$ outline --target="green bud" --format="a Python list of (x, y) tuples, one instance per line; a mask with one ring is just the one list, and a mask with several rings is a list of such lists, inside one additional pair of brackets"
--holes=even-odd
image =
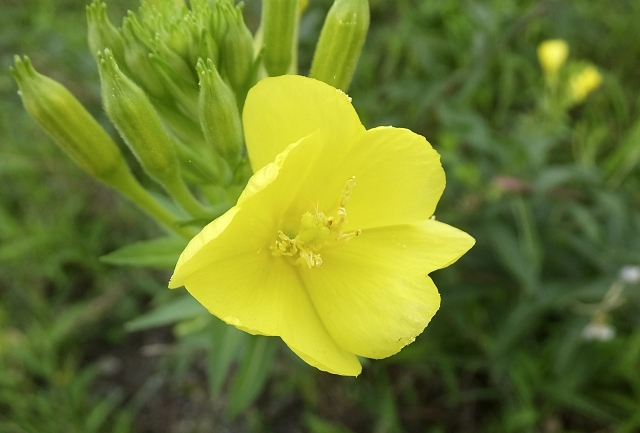
[(242, 3), (235, 7), (226, 2), (221, 2), (216, 4), (218, 8), (218, 13), (225, 18), (226, 24), (226, 31), (222, 40), (221, 51), (221, 65), (222, 71), (236, 94), (240, 95), (245, 93), (248, 87), (250, 87), (254, 63), (253, 40), (252, 36), (245, 24), (242, 13)]
[(161, 58), (164, 63), (179, 75), (186, 81), (190, 81), (196, 83), (197, 76), (193, 67), (186, 62), (180, 55), (175, 52), (158, 36), (156, 36), (154, 42), (154, 53), (157, 57)]
[[(208, 1), (206, 0), (191, 0), (191, 12), (190, 14), (192, 18), (195, 25), (196, 33), (200, 34), (199, 33), (204, 30), (211, 30), (212, 21), (213, 17), (213, 11)], [(227, 0), (215, 0), (218, 1), (229, 1)]]
[(217, 43), (209, 31), (203, 31), (199, 43), (199, 47), (197, 51), (198, 55), (197, 58), (207, 59), (211, 59), (215, 65), (219, 65), (219, 47)]
[(186, 9), (186, 5), (184, 0), (143, 0), (142, 7), (150, 6), (158, 11), (165, 17), (172, 18), (170, 17), (178, 16)]
[(88, 27), (88, 41), (90, 49), (93, 55), (96, 56), (98, 52), (107, 48), (111, 49), (114, 54), (119, 61), (123, 61), (124, 57), (124, 44), (122, 36), (119, 30), (113, 26), (108, 17), (106, 11), (106, 4), (98, 0), (94, 0), (91, 4), (86, 7), (86, 11)]
[(172, 141), (164, 129), (157, 113), (143, 90), (120, 71), (111, 51), (107, 49), (99, 54), (99, 66), (102, 88), (102, 97), (106, 112), (147, 173), (153, 178), (162, 184), (178, 176), (178, 163)]
[(189, 59), (189, 53), (191, 42), (191, 36), (184, 21), (179, 21), (181, 22), (171, 24), (167, 29), (164, 38), (169, 48), (185, 59)]
[(347, 91), (355, 69), (369, 27), (369, 7), (368, 0), (335, 0), (326, 18), (316, 49), (310, 72), (310, 77), (315, 78), (342, 90)]
[(185, 115), (174, 105), (166, 105), (162, 103), (155, 103), (154, 107), (165, 125), (181, 140), (197, 146), (200, 143), (204, 143), (204, 137), (197, 122)]
[(192, 116), (197, 116), (198, 110), (198, 89), (195, 81), (188, 81), (167, 63), (166, 57), (162, 57), (155, 54), (151, 54), (150, 59), (154, 68), (163, 81), (166, 88), (179, 106), (183, 108), (184, 112)]
[(149, 176), (160, 183), (171, 196), (188, 212), (195, 217), (207, 218), (211, 216), (210, 211), (204, 208), (193, 196), (180, 177), (178, 156), (174, 147), (175, 143), (165, 130), (157, 113), (143, 90), (119, 70), (118, 65), (109, 49), (99, 53), (99, 65), (102, 88), (102, 97), (106, 112)]
[(197, 71), (200, 79), (199, 112), (200, 121), (207, 143), (227, 160), (232, 167), (239, 161), (243, 147), (243, 137), (241, 121), (234, 93), (221, 78), (213, 62), (209, 59), (206, 64), (201, 58), (197, 65)]
[(264, 64), (266, 69), (270, 76), (284, 75), (288, 70), (292, 60), (292, 47), (296, 24), (296, 15), (298, 0), (264, 0), (262, 10), (262, 14), (264, 57)]
[(208, 27), (212, 35), (217, 42), (222, 43), (228, 28), (227, 18), (222, 9), (233, 8), (233, 3), (229, 0), (218, 0), (212, 9), (212, 13), (210, 17), (210, 21)]
[(183, 58), (169, 48), (167, 44), (158, 37), (156, 37), (154, 47), (154, 53), (149, 55), (149, 59), (157, 74), (163, 81), (164, 86), (177, 103), (183, 108), (183, 111), (191, 116), (196, 117), (198, 112), (197, 105), (199, 91), (197, 85), (197, 75), (194, 68), (190, 67)]
[(16, 55), (15, 60), (15, 69), (11, 67), (11, 72), (18, 84), (23, 103), (28, 112), (57, 144), (67, 154), (82, 168), (90, 174), (103, 182), (111, 184), (115, 173), (127, 167), (124, 159), (119, 149), (106, 132), (81, 104), (65, 87), (53, 80), (38, 73), (33, 67), (28, 57), (22, 60)]
[(134, 13), (130, 12), (128, 16), (123, 21), (122, 33), (124, 37), (125, 49), (125, 59), (128, 70), (133, 74), (132, 78), (153, 96), (160, 99), (167, 96), (167, 91), (164, 86), (163, 81), (158, 75), (150, 60), (149, 56), (153, 44), (153, 40), (146, 30), (142, 26)]

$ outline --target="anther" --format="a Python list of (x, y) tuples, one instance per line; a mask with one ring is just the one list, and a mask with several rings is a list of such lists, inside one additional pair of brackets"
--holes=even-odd
[(300, 254), (295, 263), (306, 263), (310, 269), (322, 265), (323, 260), (318, 251), (328, 245), (338, 242), (345, 242), (360, 235), (362, 230), (358, 229), (348, 233), (342, 232), (343, 226), (347, 224), (347, 218), (346, 205), (350, 199), (352, 190), (356, 183), (354, 176), (349, 178), (342, 190), (336, 216), (327, 216), (315, 205), (315, 213), (306, 213), (302, 216), (299, 233), (292, 239), (282, 232), (278, 230), (278, 240), (271, 246), (272, 254), (276, 256), (293, 256)]

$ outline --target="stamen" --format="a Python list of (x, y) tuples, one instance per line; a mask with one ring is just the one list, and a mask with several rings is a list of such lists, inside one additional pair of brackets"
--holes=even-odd
[(356, 183), (354, 176), (349, 178), (342, 190), (336, 217), (331, 216), (327, 217), (324, 213), (319, 211), (318, 206), (314, 206), (315, 214), (307, 212), (302, 216), (300, 230), (297, 236), (293, 240), (281, 231), (277, 232), (279, 238), (271, 248), (273, 256), (294, 256), (299, 253), (296, 263), (306, 263), (310, 269), (322, 265), (323, 261), (318, 251), (325, 246), (337, 242), (345, 242), (362, 234), (360, 229), (345, 234), (342, 230), (347, 221), (346, 205), (350, 199), (352, 190)]
[(351, 176), (353, 177), (349, 178), (342, 190), (340, 206), (342, 208), (344, 208), (349, 200), (350, 200), (351, 193), (353, 188), (356, 184), (355, 180), (355, 176)]

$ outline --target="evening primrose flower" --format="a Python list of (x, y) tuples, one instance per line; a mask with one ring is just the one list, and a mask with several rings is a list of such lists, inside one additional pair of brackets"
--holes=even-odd
[(204, 228), (189, 244), (178, 260), (169, 288), (184, 287), (216, 317), (249, 333), (280, 337), (304, 361), (322, 370), (340, 375), (358, 375), (362, 369), (357, 357), (384, 358), (396, 353), (419, 336), (439, 307), (440, 296), (428, 273), (452, 264), (475, 243), (468, 234), (431, 218), (446, 183), (439, 155), (424, 138), (408, 130), (390, 127), (364, 128), (345, 93), (312, 78), (288, 75), (261, 80), (248, 94), (243, 114), (246, 143), (254, 174), (234, 207)]
[(586, 97), (600, 86), (602, 82), (602, 77), (595, 66), (590, 65), (585, 67), (581, 71), (570, 78), (571, 96), (574, 103), (578, 104), (584, 101)]
[(555, 76), (568, 57), (569, 47), (565, 41), (560, 39), (555, 39), (553, 40), (546, 40), (539, 45), (537, 49), (538, 58), (541, 66), (545, 73), (549, 75)]

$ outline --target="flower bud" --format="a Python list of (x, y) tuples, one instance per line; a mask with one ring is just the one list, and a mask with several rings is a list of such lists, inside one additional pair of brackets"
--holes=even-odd
[(151, 63), (157, 72), (159, 77), (163, 80), (165, 87), (178, 105), (183, 108), (184, 112), (191, 116), (197, 116), (198, 89), (196, 83), (185, 80), (183, 76), (177, 73), (177, 71), (167, 64), (164, 58), (151, 53), (150, 57)]
[(222, 71), (233, 89), (237, 95), (244, 94), (250, 86), (253, 69), (253, 39), (251, 34), (244, 22), (241, 5), (234, 7), (230, 3), (224, 2), (219, 2), (217, 12), (225, 18), (221, 21), (226, 21), (226, 31), (222, 40), (220, 62)]
[(593, 65), (587, 66), (581, 71), (570, 78), (571, 99), (576, 104), (583, 102), (586, 97), (600, 86), (602, 82), (602, 77), (598, 71)]
[(243, 137), (240, 117), (233, 92), (220, 77), (215, 66), (211, 60), (207, 60), (207, 66), (201, 58), (197, 66), (197, 70), (200, 80), (199, 112), (200, 122), (206, 139), (209, 145), (228, 161), (232, 167), (239, 161), (243, 146)]
[(292, 60), (292, 46), (295, 32), (296, 12), (298, 4), (298, 0), (264, 0), (262, 11), (264, 62), (265, 67), (270, 76), (275, 76), (284, 75), (288, 70)]
[(539, 45), (537, 49), (538, 58), (541, 66), (544, 72), (549, 75), (556, 75), (559, 70), (566, 60), (569, 52), (569, 45), (563, 40), (558, 39), (554, 40), (546, 40)]
[(124, 44), (122, 36), (119, 30), (113, 26), (106, 14), (106, 4), (102, 3), (98, 0), (94, 0), (91, 4), (86, 7), (86, 11), (88, 27), (88, 41), (90, 49), (93, 55), (96, 56), (98, 52), (107, 48), (111, 49), (114, 54), (119, 61), (124, 61)]
[(119, 70), (116, 62), (109, 49), (99, 53), (99, 65), (102, 88), (102, 97), (106, 112), (149, 176), (160, 183), (171, 196), (189, 213), (194, 217), (203, 218), (210, 216), (210, 212), (201, 205), (193, 196), (180, 177), (179, 162), (174, 145), (174, 141), (165, 130), (157, 113), (143, 90)]
[(369, 26), (369, 7), (368, 0), (335, 0), (325, 20), (311, 66), (310, 77), (317, 79), (346, 92), (352, 78)]
[(186, 62), (180, 55), (175, 52), (167, 45), (163, 39), (158, 36), (156, 36), (154, 40), (153, 53), (162, 60), (165, 64), (179, 75), (186, 81), (196, 83), (197, 75), (193, 67)]
[(144, 91), (120, 71), (111, 51), (107, 49), (99, 54), (99, 66), (102, 88), (102, 97), (106, 112), (147, 173), (153, 178), (162, 184), (178, 176), (178, 164), (172, 141), (164, 129), (156, 112)]
[(106, 183), (110, 183), (111, 176), (127, 165), (119, 149), (106, 132), (81, 104), (65, 87), (53, 80), (38, 73), (33, 67), (28, 57), (23, 60), (15, 56), (15, 69), (11, 67), (11, 72), (19, 86), (21, 96), (25, 107), (28, 112), (57, 144), (67, 154), (82, 168), (96, 178)]
[(184, 20), (182, 20), (177, 23), (171, 23), (166, 30), (166, 34), (163, 36), (165, 41), (172, 50), (185, 59), (189, 59), (192, 36), (188, 30), (187, 26)]
[(202, 32), (202, 34), (197, 52), (198, 52), (198, 58), (207, 59), (211, 59), (215, 65), (219, 65), (219, 47), (212, 35), (208, 32)]
[(182, 11), (187, 8), (184, 0), (144, 0), (143, 7), (145, 3), (154, 8), (166, 17), (179, 16)]
[(152, 95), (157, 98), (161, 98), (166, 97), (167, 93), (162, 80), (158, 75), (150, 60), (149, 56), (153, 42), (150, 36), (140, 23), (137, 17), (134, 13), (130, 12), (128, 16), (123, 21), (122, 33), (124, 37), (125, 51), (125, 59), (127, 68), (132, 74), (131, 78), (135, 80), (137, 84), (141, 85)]
[(190, 116), (197, 116), (197, 104), (199, 91), (197, 85), (197, 76), (194, 70), (177, 54), (170, 49), (160, 38), (156, 38), (155, 42), (154, 53), (149, 55), (149, 59), (157, 74), (163, 82), (165, 88), (169, 93)]

